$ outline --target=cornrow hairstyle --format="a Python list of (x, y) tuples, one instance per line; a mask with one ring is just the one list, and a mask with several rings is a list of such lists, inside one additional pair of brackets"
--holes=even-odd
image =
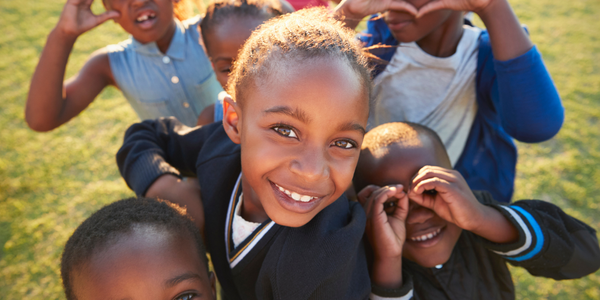
[(242, 48), (233, 66), (228, 83), (228, 93), (234, 96), (236, 101), (243, 101), (243, 95), (242, 90), (251, 83), (281, 66), (281, 62), (298, 62), (317, 58), (340, 59), (348, 64), (354, 71), (360, 80), (370, 98), (371, 90), (371, 70), (353, 31), (343, 26), (340, 21), (335, 19), (326, 8), (314, 7), (278, 17), (266, 22), (253, 32)]
[(186, 213), (185, 209), (169, 202), (147, 198), (130, 198), (115, 202), (104, 207), (93, 214), (80, 225), (66, 243), (61, 260), (61, 275), (66, 298), (70, 300), (77, 299), (73, 292), (72, 274), (75, 269), (89, 261), (101, 249), (124, 234), (129, 233), (136, 224), (157, 226), (176, 234), (186, 234), (194, 240), (198, 253), (208, 270), (208, 262), (202, 238), (198, 229)]

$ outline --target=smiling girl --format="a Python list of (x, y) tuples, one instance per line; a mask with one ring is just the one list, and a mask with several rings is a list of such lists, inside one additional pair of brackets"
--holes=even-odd
[[(356, 202), (349, 202), (343, 192), (350, 186), (366, 127), (369, 109), (370, 71), (353, 33), (331, 18), (325, 9), (303, 10), (267, 21), (249, 37), (235, 62), (228, 83), (230, 96), (225, 99), (223, 122), (190, 129), (171, 118), (134, 124), (127, 132), (124, 143), (117, 156), (121, 174), (136, 193), (171, 200), (186, 207), (198, 224), (205, 224), (205, 238), (217, 275), (228, 299), (366, 299), (372, 290), (362, 240), (365, 223), (365, 213)], [(182, 173), (198, 175), (202, 201), (195, 193), (182, 193), (178, 176)], [(380, 283), (375, 281), (376, 291)]]
[[(26, 106), (25, 117), (30, 127), (37, 131), (49, 131), (67, 122), (85, 109), (106, 86), (113, 85), (120, 89), (128, 101), (141, 119), (152, 119), (163, 116), (175, 116), (185, 124), (193, 126), (202, 110), (215, 101), (222, 88), (216, 80), (210, 63), (199, 42), (201, 37), (198, 31), (199, 17), (181, 21), (191, 16), (191, 0), (104, 0), (103, 3), (107, 11), (96, 16), (91, 10), (92, 0), (68, 0), (56, 26), (50, 33), (32, 80)], [(112, 18), (132, 37), (116, 45), (111, 45), (94, 52), (77, 75), (63, 82), (69, 55), (77, 38), (82, 34)]]

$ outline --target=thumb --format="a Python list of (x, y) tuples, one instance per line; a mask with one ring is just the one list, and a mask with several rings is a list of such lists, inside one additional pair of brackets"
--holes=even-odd
[(420, 7), (416, 15), (416, 18), (419, 18), (429, 13), (434, 11), (439, 10), (446, 8), (443, 0), (433, 0)]
[(110, 10), (112, 11), (107, 11), (103, 13), (96, 16), (96, 20), (98, 25), (103, 23), (107, 21), (107, 20), (114, 19), (120, 17), (120, 13), (116, 11)]

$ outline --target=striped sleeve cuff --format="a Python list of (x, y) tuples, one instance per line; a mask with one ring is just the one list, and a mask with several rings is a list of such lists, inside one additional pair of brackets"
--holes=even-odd
[(413, 299), (413, 285), (412, 276), (403, 271), (402, 273), (403, 279), (403, 284), (401, 288), (395, 289), (391, 289), (383, 288), (372, 284), (372, 289), (369, 298), (371, 300), (406, 300)]
[(497, 205), (492, 205), (496, 209), (506, 217), (519, 231), (519, 241), (508, 244), (498, 244), (486, 241), (486, 246), (487, 248), (509, 260), (518, 262), (527, 260), (535, 256), (541, 252), (544, 244), (544, 234), (539, 224), (531, 214), (520, 206), (513, 205), (509, 206)]

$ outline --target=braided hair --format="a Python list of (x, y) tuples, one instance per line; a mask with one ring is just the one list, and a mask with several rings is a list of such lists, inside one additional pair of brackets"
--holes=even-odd
[(241, 50), (234, 64), (228, 83), (228, 92), (235, 97), (236, 101), (244, 100), (242, 90), (253, 81), (281, 66), (281, 62), (299, 62), (317, 58), (340, 59), (349, 65), (354, 70), (369, 96), (371, 91), (371, 76), (370, 69), (367, 59), (363, 54), (360, 44), (354, 37), (354, 32), (332, 17), (330, 12), (326, 8), (316, 7), (298, 11), (294, 13), (281, 16), (267, 21), (254, 31)]

